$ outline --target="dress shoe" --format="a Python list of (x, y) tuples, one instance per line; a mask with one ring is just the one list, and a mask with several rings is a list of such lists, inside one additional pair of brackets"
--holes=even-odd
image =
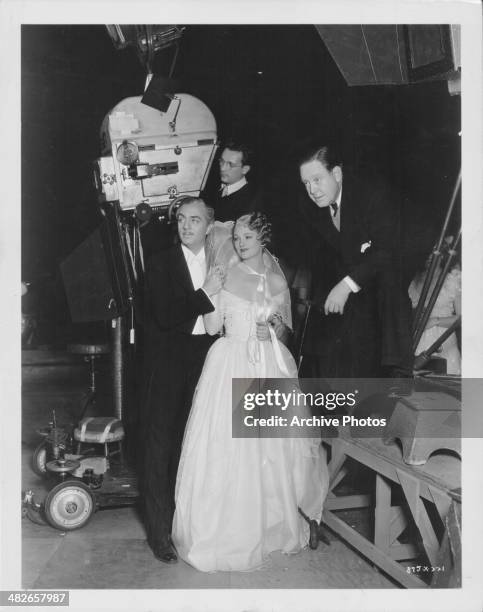
[(155, 558), (164, 563), (169, 564), (174, 564), (178, 562), (178, 558), (176, 553), (174, 549), (171, 545), (164, 547), (157, 547), (152, 549), (154, 554)]

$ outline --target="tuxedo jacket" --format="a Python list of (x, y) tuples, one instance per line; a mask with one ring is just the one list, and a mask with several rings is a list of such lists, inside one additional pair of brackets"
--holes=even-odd
[[(340, 217), (340, 232), (336, 228), (332, 220), (330, 207), (320, 208), (307, 198), (301, 204), (302, 215), (311, 228), (314, 249), (312, 255), (312, 299), (317, 301), (321, 309), (313, 308), (307, 327), (306, 338), (302, 352), (306, 354), (324, 355), (328, 366), (338, 359), (342, 365), (336, 368), (337, 375), (358, 375), (359, 365), (364, 376), (377, 370), (376, 364), (383, 362), (383, 352), (393, 350), (385, 347), (385, 324), (390, 322), (382, 313), (396, 297), (397, 291), (391, 284), (398, 278), (399, 208), (397, 199), (381, 181), (366, 182), (357, 180), (348, 172), (344, 172), (343, 178)], [(343, 314), (323, 314), (323, 306), (330, 290), (347, 275), (362, 289), (356, 293), (351, 292), (346, 303)], [(344, 367), (344, 362), (355, 363), (354, 367)]]
[(152, 256), (148, 263), (145, 276), (145, 348), (143, 397), (140, 408), (139, 431), (139, 456), (140, 482), (144, 504), (144, 518), (148, 542), (154, 548), (168, 546), (174, 507), (174, 496), (176, 477), (183, 436), (197, 382), (201, 373), (205, 358), (214, 337), (192, 334), (197, 317), (215, 309), (203, 289), (195, 290), (180, 244)]
[(214, 310), (214, 306), (202, 288), (195, 291), (185, 258), (180, 243), (170, 248), (156, 254), (149, 260), (146, 269), (144, 294), (145, 308), (145, 340), (147, 360), (158, 360), (169, 362), (171, 351), (176, 350), (178, 345), (183, 342), (183, 337), (191, 336), (197, 317)]
[(255, 188), (252, 183), (248, 182), (241, 189), (225, 197), (221, 197), (221, 192), (218, 188), (212, 199), (212, 204), (215, 210), (215, 219), (222, 222), (231, 220), (235, 220), (241, 216), (256, 211), (263, 211), (262, 193)]

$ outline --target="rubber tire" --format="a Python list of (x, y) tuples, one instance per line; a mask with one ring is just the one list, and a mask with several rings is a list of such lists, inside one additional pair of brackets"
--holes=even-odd
[(22, 510), (23, 516), (25, 516), (32, 522), (36, 524), (46, 526), (47, 524), (46, 520), (43, 515), (43, 512), (39, 512), (33, 509), (29, 508), (23, 508)]
[[(89, 521), (96, 510), (96, 504), (95, 497), (91, 490), (87, 485), (80, 481), (69, 480), (56, 485), (47, 495), (44, 502), (44, 512), (47, 520), (51, 526), (62, 531), (71, 531), (84, 527)], [(75, 508), (68, 509), (67, 504), (74, 504)], [(69, 514), (73, 515), (69, 521)]]
[(47, 473), (46, 463), (50, 460), (49, 455), (48, 449), (49, 445), (44, 441), (38, 445), (33, 454), (31, 460), (31, 466), (34, 473), (40, 477), (44, 477)]

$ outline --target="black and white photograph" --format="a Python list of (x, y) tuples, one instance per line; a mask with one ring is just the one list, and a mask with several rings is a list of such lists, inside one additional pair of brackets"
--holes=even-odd
[(206, 3), (206, 12), (192, 3), (79, 3), (70, 13), (63, 2), (2, 3), (2, 125), (6, 136), (1, 261), (7, 288), (3, 316), (2, 385), (6, 401), (2, 423), (2, 609), (11, 606), (68, 606), (73, 609), (294, 611), (448, 609), (481, 610), (481, 524), (483, 420), (480, 407), (483, 346), (482, 303), (482, 8), (474, 2), (400, 2), (327, 2), (327, 11), (310, 3)]

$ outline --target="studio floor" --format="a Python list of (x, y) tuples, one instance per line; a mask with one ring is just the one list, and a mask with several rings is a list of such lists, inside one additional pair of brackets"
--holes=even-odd
[[(321, 542), (316, 550), (306, 549), (295, 555), (272, 554), (266, 569), (250, 572), (223, 572), (208, 574), (200, 572), (180, 560), (177, 564), (168, 566), (156, 560), (148, 547), (142, 522), (137, 507), (98, 510), (84, 528), (64, 533), (47, 525), (34, 523), (25, 516), (22, 521), (22, 587), (29, 589), (198, 589), (202, 588), (297, 589), (363, 588), (368, 589), (397, 588), (397, 585), (329, 530), (330, 547)], [(47, 492), (46, 481), (34, 473), (30, 464), (33, 451), (42, 440), (35, 430), (48, 424), (54, 407), (59, 424), (75, 421), (85, 384), (87, 372), (68, 361), (58, 364), (52, 357), (39, 366), (31, 355), (23, 369), (22, 412), (22, 491), (33, 490), (36, 501), (41, 501)], [(353, 521), (359, 520), (355, 513)]]

